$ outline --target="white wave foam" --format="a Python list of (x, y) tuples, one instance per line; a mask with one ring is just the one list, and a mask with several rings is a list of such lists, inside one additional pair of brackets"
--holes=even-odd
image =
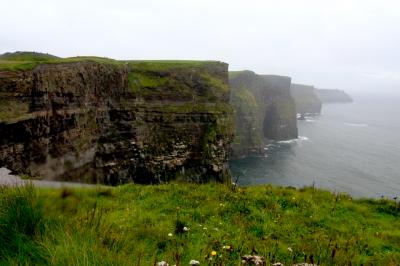
[(292, 139), (288, 140), (279, 141), (276, 143), (283, 144), (291, 144), (297, 142), (297, 139)]
[(345, 125), (355, 127), (366, 127), (369, 125), (362, 123), (345, 123)]
[(308, 137), (304, 136), (300, 136), (296, 139), (292, 139), (288, 140), (279, 141), (276, 143), (283, 144), (289, 144), (298, 143), (304, 141), (308, 141), (309, 139)]

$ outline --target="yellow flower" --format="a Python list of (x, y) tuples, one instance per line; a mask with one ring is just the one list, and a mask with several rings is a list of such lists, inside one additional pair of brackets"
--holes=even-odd
[(211, 253), (212, 256), (216, 256), (217, 254), (217, 252), (213, 250)]

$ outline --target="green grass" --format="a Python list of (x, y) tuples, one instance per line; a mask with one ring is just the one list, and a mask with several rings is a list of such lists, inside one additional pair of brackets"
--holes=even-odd
[(122, 61), (127, 63), (134, 68), (138, 68), (144, 71), (151, 71), (158, 72), (174, 70), (178, 70), (183, 68), (187, 69), (188, 68), (204, 68), (206, 67), (221, 64), (217, 61), (206, 61), (184, 60), (128, 60), (126, 61)]
[[(156, 261), (166, 260), (172, 265), (187, 265), (191, 259), (199, 260), (202, 265), (240, 265), (241, 256), (247, 254), (257, 254), (265, 256), (268, 262), (279, 262), (289, 265), (295, 262), (312, 262), (325, 265), (400, 265), (400, 208), (394, 201), (382, 200), (354, 200), (348, 196), (309, 188), (299, 190), (267, 186), (260, 186), (248, 188), (234, 188), (219, 184), (194, 185), (190, 184), (167, 184), (154, 186), (128, 185), (115, 188), (81, 189), (41, 189), (35, 192), (29, 187), (25, 189), (3, 188), (0, 205), (0, 246), (0, 264), (103, 265), (154, 265)], [(211, 251), (216, 251), (217, 256), (211, 256)]]
[(0, 55), (0, 60), (11, 61), (44, 61), (57, 59), (60, 58), (49, 54), (34, 52), (19, 52), (9, 53), (5, 53)]
[(0, 70), (18, 71), (22, 71), (32, 69), (37, 65), (43, 62), (56, 62), (62, 59), (49, 54), (33, 52), (15, 52), (13, 53), (6, 53), (0, 55)]
[(23, 71), (30, 70), (40, 64), (52, 64), (65, 63), (89, 61), (100, 63), (119, 65), (129, 65), (132, 67), (148, 71), (165, 71), (173, 69), (178, 70), (184, 68), (203, 68), (220, 63), (216, 61), (205, 61), (183, 60), (116, 60), (109, 58), (93, 56), (82, 56), (63, 58), (58, 57), (48, 54), (33, 52), (16, 52), (14, 53), (6, 53), (0, 55), (0, 70), (17, 71)]
[(48, 253), (40, 241), (45, 230), (44, 217), (42, 207), (36, 200), (35, 190), (30, 186), (22, 188), (16, 188), (10, 189), (0, 187), (0, 260), (1, 264), (11, 264), (19, 262), (28, 263), (42, 264), (47, 262)]
[[(168, 60), (166, 61), (124, 61), (129, 65), (128, 82), (130, 87), (134, 93), (145, 98), (157, 98), (174, 101), (183, 99), (197, 101), (209, 101), (214, 102), (224, 95), (229, 94), (229, 87), (227, 83), (224, 79), (223, 71), (225, 66), (221, 62), (211, 61), (176, 61)], [(198, 87), (202, 87), (202, 91), (195, 91)]]
[(250, 113), (248, 112), (254, 111), (254, 109), (258, 107), (257, 101), (253, 94), (248, 90), (245, 88), (240, 88), (238, 89), (232, 90), (232, 97), (231, 101), (233, 105), (237, 106), (238, 109), (245, 113)]
[(25, 71), (33, 69), (37, 66), (41, 64), (59, 64), (64, 63), (83, 62), (87, 62), (87, 61), (113, 65), (120, 66), (124, 65), (126, 63), (112, 59), (92, 56), (78, 56), (80, 57), (58, 58), (59, 57), (53, 58), (40, 58), (42, 57), (36, 59), (32, 58), (27, 58), (23, 57), (17, 60), (12, 60), (14, 59), (7, 60), (0, 58), (0, 71)]
[(230, 90), (229, 85), (219, 78), (217, 78), (213, 76), (208, 73), (203, 73), (201, 76), (202, 78), (206, 80), (206, 82), (212, 86), (213, 87), (223, 92), (228, 93)]
[(144, 74), (146, 73), (130, 71), (128, 75), (128, 81), (129, 85), (133, 92), (138, 93), (140, 93), (144, 88), (151, 89), (158, 88), (166, 86), (168, 82), (168, 78), (164, 77), (157, 77), (149, 75)]

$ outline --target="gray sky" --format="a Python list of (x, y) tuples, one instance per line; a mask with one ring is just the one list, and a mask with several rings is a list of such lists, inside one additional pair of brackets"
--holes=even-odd
[(20, 50), (45, 52), (61, 56), (91, 55), (104, 56), (119, 59), (207, 59), (220, 60), (229, 63), (231, 70), (249, 69), (260, 73), (292, 76), (293, 82), (316, 85), (320, 87), (345, 89), (350, 92), (363, 90), (373, 92), (400, 93), (400, 1), (396, 0), (291, 0), (141, 0), (86, 0), (42, 0), (38, 1), (0, 0), (0, 53)]

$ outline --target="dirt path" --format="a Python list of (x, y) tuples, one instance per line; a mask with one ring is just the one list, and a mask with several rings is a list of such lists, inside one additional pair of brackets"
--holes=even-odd
[(35, 186), (41, 187), (60, 188), (67, 187), (71, 188), (78, 187), (90, 187), (94, 188), (100, 186), (98, 185), (89, 184), (70, 182), (53, 181), (39, 180), (26, 180), (22, 179), (18, 176), (9, 174), (11, 171), (6, 168), (2, 167), (4, 168), (0, 168), (0, 186), (18, 186), (31, 183)]

